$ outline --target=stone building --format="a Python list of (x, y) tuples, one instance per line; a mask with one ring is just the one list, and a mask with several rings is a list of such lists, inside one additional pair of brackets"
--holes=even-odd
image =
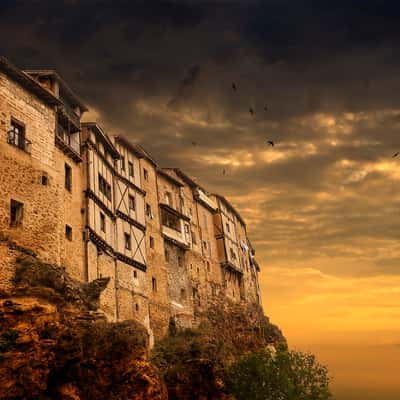
[(8, 245), (11, 241), (34, 252), (45, 261), (62, 265), (73, 277), (85, 281), (108, 276), (110, 281), (101, 298), (101, 307), (110, 320), (137, 319), (146, 326), (151, 338), (158, 339), (164, 335), (172, 316), (182, 326), (190, 327), (197, 323), (197, 312), (205, 309), (217, 299), (224, 296), (236, 302), (261, 303), (257, 274), (259, 270), (243, 219), (230, 203), (222, 196), (209, 193), (179, 168), (162, 168), (146, 150), (123, 137), (108, 135), (97, 122), (81, 122), (81, 117), (87, 108), (61, 77), (53, 70), (20, 70), (4, 58), (0, 59), (0, 289), (9, 286), (13, 275), (12, 264), (17, 252)]

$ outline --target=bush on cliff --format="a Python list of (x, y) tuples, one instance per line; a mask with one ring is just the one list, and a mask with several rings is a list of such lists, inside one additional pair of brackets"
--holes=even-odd
[(325, 400), (330, 399), (328, 369), (317, 362), (314, 355), (295, 351), (290, 351), (282, 345), (274, 349), (266, 348), (257, 352), (250, 353), (244, 356), (237, 362), (233, 364), (226, 370), (224, 378), (226, 390), (235, 396), (237, 400)]

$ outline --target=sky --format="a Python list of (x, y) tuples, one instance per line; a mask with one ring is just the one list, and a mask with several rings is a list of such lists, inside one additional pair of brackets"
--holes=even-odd
[[(400, 4), (394, 1), (360, 0), (347, 1), (283, 0), (189, 1), (1, 0), (0, 5), (0, 53), (22, 68), (56, 68), (91, 109), (86, 118), (99, 121), (110, 134), (122, 134), (143, 145), (164, 167), (179, 167), (198, 180), (211, 192), (216, 191), (228, 198), (244, 217), (261, 266), (260, 281), (265, 313), (283, 330), (292, 348), (315, 353), (320, 361), (328, 365), (333, 379), (332, 387), (336, 400), (392, 400), (400, 398), (399, 364), (400, 360), (400, 244), (399, 240), (400, 174), (400, 156), (392, 157), (400, 148), (400, 51)], [(231, 90), (234, 81), (238, 90)]]

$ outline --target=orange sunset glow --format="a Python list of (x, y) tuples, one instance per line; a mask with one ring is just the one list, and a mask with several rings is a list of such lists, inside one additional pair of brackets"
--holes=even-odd
[(75, 1), (58, 2), (5, 2), (0, 5), (1, 53), (23, 68), (56, 68), (91, 109), (83, 119), (100, 122), (109, 134), (121, 134), (144, 147), (165, 167), (180, 167), (211, 192), (218, 192), (229, 200), (243, 217), (261, 269), (259, 277), (264, 311), (282, 330), (291, 348), (312, 352), (331, 372), (333, 397), (338, 400), (400, 400), (399, 364), (400, 360), (400, 155), (394, 156), (400, 149), (400, 5), (391, 1), (320, 2), (258, 1), (213, 2), (209, 1), (113, 2)]

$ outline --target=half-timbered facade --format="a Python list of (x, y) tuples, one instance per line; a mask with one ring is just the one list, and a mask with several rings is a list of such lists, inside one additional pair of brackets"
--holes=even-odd
[(151, 338), (159, 339), (166, 333), (170, 317), (174, 317), (180, 325), (190, 327), (196, 320), (196, 313), (224, 295), (237, 302), (261, 303), (258, 275), (260, 269), (255, 257), (255, 251), (248, 240), (246, 226), (239, 214), (226, 199), (218, 195), (211, 195), (180, 169), (161, 168), (145, 149), (120, 135), (110, 137), (97, 122), (81, 122), (81, 116), (88, 109), (55, 70), (21, 70), (0, 56), (0, 289), (12, 285), (12, 265), (18, 246), (30, 249), (46, 261), (63, 265), (72, 276), (84, 282), (109, 276), (110, 282), (100, 298), (101, 307), (110, 320), (137, 319), (147, 327)]

